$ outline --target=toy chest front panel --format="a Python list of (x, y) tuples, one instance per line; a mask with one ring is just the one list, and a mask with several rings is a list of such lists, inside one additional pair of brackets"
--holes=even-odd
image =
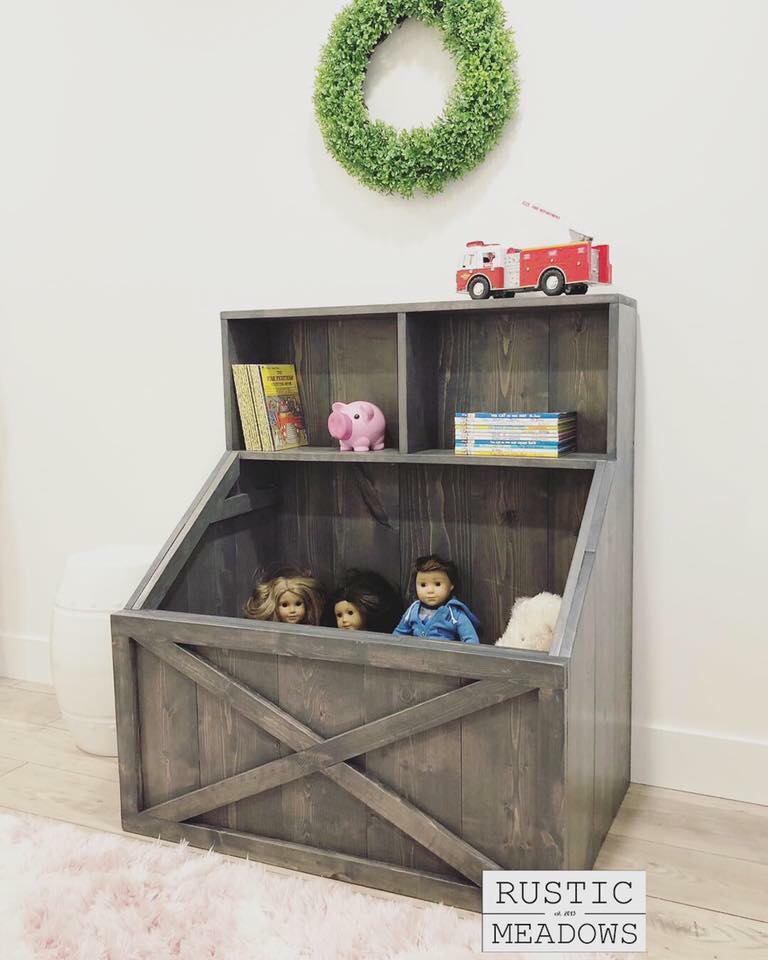
[[(562, 692), (532, 690), (497, 705), (350, 759), (348, 767), (435, 820), (440, 826), (502, 867), (555, 867), (563, 863), (562, 825), (552, 799), (562, 795), (556, 783), (541, 778), (541, 770), (551, 769), (557, 740), (562, 737), (562, 714), (552, 730), (544, 731), (540, 696), (554, 698), (562, 710)], [(295, 752), (140, 647), (139, 654), (139, 701), (142, 718), (141, 754), (145, 806), (150, 808)], [(428, 833), (423, 845), (365, 804), (348, 784), (338, 783), (323, 773), (314, 773), (277, 788), (188, 817), (189, 822), (270, 838), (433, 873), (464, 883), (469, 879), (434, 851)], [(451, 676), (306, 659), (207, 649), (201, 655), (325, 739), (479, 681)], [(156, 706), (172, 697), (172, 710)]]

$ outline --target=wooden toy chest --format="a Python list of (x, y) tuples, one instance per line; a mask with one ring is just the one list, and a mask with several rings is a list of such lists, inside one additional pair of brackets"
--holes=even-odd
[[(590, 868), (628, 786), (630, 757), (635, 302), (619, 295), (588, 296), (228, 313), (222, 316), (227, 451), (128, 603), (112, 620), (123, 828), (408, 895), (478, 910), (483, 869)], [(433, 551), (453, 558), (463, 575), (460, 594), (483, 624), (483, 646), (245, 620), (241, 614), (256, 567), (278, 560), (309, 565), (330, 585), (351, 566), (373, 567), (406, 590), (414, 557)], [(276, 453), (244, 453), (231, 374), (232, 362), (288, 362), (296, 364), (312, 447)], [(455, 410), (577, 410), (579, 452), (556, 459), (456, 457), (452, 451)], [(547, 589), (564, 594), (564, 602), (550, 655), (494, 648), (515, 597)], [(388, 419), (387, 450), (371, 454), (340, 453), (325, 429), (332, 400), (370, 399), (382, 407)]]

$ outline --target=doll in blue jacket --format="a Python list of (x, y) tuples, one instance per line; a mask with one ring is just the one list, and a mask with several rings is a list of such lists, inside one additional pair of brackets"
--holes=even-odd
[(395, 635), (458, 641), (475, 644), (480, 643), (477, 631), (479, 621), (466, 605), (452, 595), (458, 579), (457, 565), (434, 554), (417, 558), (414, 568), (414, 576), (417, 599), (409, 606), (394, 631)]

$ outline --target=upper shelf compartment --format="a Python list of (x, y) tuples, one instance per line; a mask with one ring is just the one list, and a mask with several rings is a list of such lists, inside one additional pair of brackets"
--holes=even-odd
[(314, 311), (279, 311), (245, 315), (222, 315), (223, 353), (227, 431), (227, 448), (244, 449), (231, 368), (232, 363), (294, 363), (298, 375), (310, 444), (315, 447), (338, 448), (338, 443), (328, 434), (327, 423), (333, 401), (369, 400), (382, 408), (387, 421), (386, 447), (399, 449), (399, 425), (397, 391), (397, 312), (368, 313), (364, 307), (358, 315), (348, 309), (344, 314)]
[(610, 304), (589, 296), (569, 298), (508, 301), (498, 302), (490, 309), (483, 303), (472, 309), (405, 313), (405, 352), (401, 362), (401, 374), (407, 385), (405, 410), (401, 412), (401, 446), (409, 451), (454, 449), (454, 416), (457, 411), (577, 411), (577, 456), (613, 453), (609, 327)]
[(403, 455), (429, 463), (453, 462), (455, 412), (481, 409), (495, 412), (576, 410), (577, 416), (577, 451), (555, 461), (536, 458), (454, 458), (459, 465), (555, 466), (567, 460), (569, 466), (591, 469), (598, 460), (615, 458), (620, 351), (634, 322), (635, 302), (624, 296), (613, 294), (550, 298), (538, 295), (499, 300), (237, 312), (222, 313), (224, 369), (228, 449), (244, 450), (231, 372), (231, 363), (294, 363), (299, 375), (311, 449), (246, 455), (262, 459), (309, 459), (341, 456), (326, 427), (332, 401), (367, 399), (381, 406), (387, 419), (386, 449), (373, 457), (397, 463)]

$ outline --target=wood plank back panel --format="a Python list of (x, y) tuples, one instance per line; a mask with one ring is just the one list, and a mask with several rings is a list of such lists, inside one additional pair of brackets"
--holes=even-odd
[(437, 405), (437, 436), (435, 446), (439, 448), (453, 448), (455, 436), (454, 431), (454, 418), (457, 411), (469, 410), (471, 402), (471, 371), (472, 317), (451, 314), (445, 317), (436, 316), (425, 320), (430, 332), (433, 352), (437, 348), (437, 380), (435, 393), (429, 402)]
[(275, 520), (275, 561), (307, 567), (329, 587), (334, 581), (334, 563), (332, 546), (334, 538), (334, 499), (331, 469), (324, 463), (299, 464), (284, 462), (278, 465), (277, 480), (280, 491), (280, 508)]
[(419, 556), (435, 553), (457, 564), (460, 580), (456, 595), (472, 608), (472, 564), (470, 526), (470, 493), (469, 472), (465, 468), (407, 465), (401, 467), (400, 478), (401, 524), (401, 585), (406, 604), (414, 600), (415, 594), (411, 580), (412, 565)]
[(405, 437), (401, 436), (401, 449), (407, 453), (433, 448), (438, 445), (438, 378), (439, 352), (433, 325), (404, 314), (399, 327), (401, 361), (399, 368), (402, 380), (399, 386), (400, 401), (404, 406), (400, 419), (406, 423)]
[(253, 323), (250, 337), (266, 336), (269, 347), (269, 360), (259, 362), (290, 363), (295, 364), (310, 445), (330, 446), (332, 441), (327, 429), (327, 419), (330, 412), (331, 393), (328, 375), (329, 359), (328, 334), (328, 319), (297, 319), (287, 322)]
[(605, 308), (565, 311), (561, 309), (550, 316), (549, 409), (553, 411), (577, 410), (577, 449), (586, 452), (605, 452), (607, 447), (608, 412), (607, 407), (609, 381), (608, 370), (608, 315)]
[[(366, 771), (459, 835), (461, 820), (461, 721), (454, 721), (429, 731), (406, 738), (365, 755)], [(365, 709), (367, 722), (374, 720), (457, 688), (463, 683), (459, 679), (368, 667), (365, 671)], [(368, 854), (369, 858), (459, 879), (459, 875), (440, 859), (392, 825), (374, 814), (369, 812), (367, 831)]]
[(488, 467), (481, 471), (468, 471), (471, 487), (470, 539), (473, 610), (482, 620), (484, 642), (495, 643), (506, 627), (514, 600), (521, 596), (532, 596), (546, 588), (548, 581), (548, 471)]
[(469, 329), (469, 364), (463, 375), (467, 377), (469, 388), (469, 411), (514, 412), (547, 411), (549, 399), (549, 320), (545, 312), (537, 311), (509, 310), (471, 319)]
[[(349, 568), (373, 569), (399, 588), (401, 580), (400, 533), (400, 494), (398, 465), (390, 465), (350, 464), (328, 465), (328, 480), (333, 483), (334, 504), (332, 554), (336, 584)], [(330, 608), (327, 618), (329, 625), (336, 626)]]
[(408, 315), (405, 323), (409, 451), (434, 448), (452, 449), (454, 441), (454, 418), (456, 411), (473, 410), (505, 411), (570, 410), (578, 411), (578, 450), (605, 453), (609, 418), (608, 311), (604, 305), (570, 310), (557, 303), (548, 309), (518, 308)]
[[(330, 401), (352, 402), (358, 400), (367, 400), (382, 408), (386, 421), (385, 446), (397, 449), (399, 444), (397, 357), (397, 315), (379, 317), (333, 318), (329, 321), (328, 332), (329, 361), (326, 376), (329, 382)], [(326, 424), (325, 432), (331, 445), (338, 445), (328, 434)], [(330, 411), (330, 404), (324, 413), (326, 422)]]
[[(296, 368), (310, 442), (314, 445), (330, 446), (330, 438), (325, 425), (330, 408), (330, 394), (328, 380), (328, 318), (296, 318), (282, 322), (266, 320), (258, 322), (239, 320), (229, 322), (229, 336), (224, 335), (228, 353), (228, 365), (232, 363), (293, 363)], [(236, 402), (231, 399), (234, 390), (230, 388), (230, 400), (229, 411), (234, 420), (230, 432), (241, 449), (243, 445)], [(226, 368), (225, 375), (231, 382), (231, 369)]]

